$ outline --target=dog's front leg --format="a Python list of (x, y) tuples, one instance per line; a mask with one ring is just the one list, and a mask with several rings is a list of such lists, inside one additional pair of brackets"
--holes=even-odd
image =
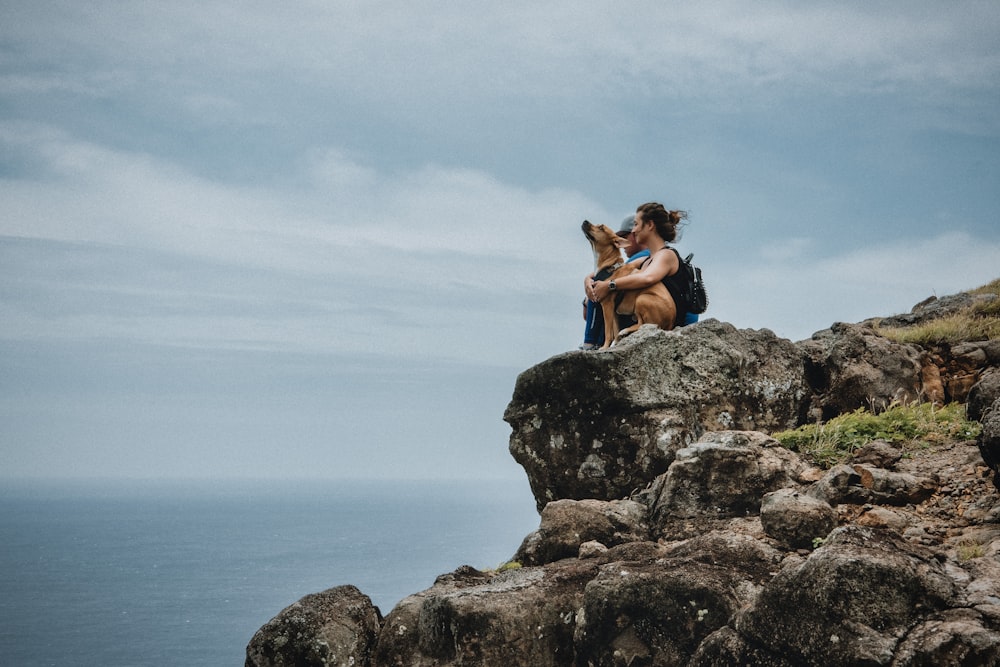
[(601, 303), (602, 312), (604, 319), (604, 342), (601, 349), (609, 348), (617, 337), (619, 328), (617, 318), (615, 311), (615, 299), (613, 294), (609, 294)]

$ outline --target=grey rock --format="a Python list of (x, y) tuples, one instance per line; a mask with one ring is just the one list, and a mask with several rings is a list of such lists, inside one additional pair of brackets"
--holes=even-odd
[(811, 339), (797, 343), (805, 358), (805, 368), (813, 393), (811, 413), (819, 415), (825, 420), (861, 407), (880, 410), (896, 401), (914, 401), (922, 394), (922, 351), (916, 346), (896, 343), (876, 333), (872, 327), (854, 324), (839, 323), (826, 330), (814, 334)]
[(811, 548), (817, 538), (824, 539), (836, 525), (836, 513), (830, 505), (824, 501), (805, 495), (794, 489), (782, 489), (764, 495), (760, 510), (761, 524), (768, 535), (793, 548)]
[(793, 343), (766, 330), (740, 330), (712, 319), (670, 332), (646, 327), (626, 339), (623, 344), (601, 352), (573, 352), (556, 356), (520, 374), (504, 418), (512, 427), (509, 450), (526, 471), (539, 511), (550, 501), (568, 498), (624, 499), (666, 471), (677, 452), (709, 430), (779, 430), (796, 426), (808, 395), (801, 355)]
[(934, 615), (909, 631), (894, 653), (893, 665), (901, 667), (932, 665), (936, 667), (961, 667), (969, 665), (1000, 665), (1000, 633), (986, 627), (982, 614), (972, 609), (949, 609)]
[(867, 464), (876, 467), (890, 469), (902, 458), (903, 454), (902, 450), (894, 445), (883, 440), (875, 440), (864, 446), (853, 454), (851, 458), (851, 462), (857, 464)]
[[(772, 547), (746, 536), (712, 533), (673, 546), (657, 547), (648, 543), (645, 552), (637, 551), (638, 543), (609, 550), (604, 564), (595, 578), (587, 584), (574, 635), (579, 665), (658, 665), (685, 664), (703, 640), (729, 622), (737, 610), (752, 603), (781, 560), (781, 554)], [(742, 567), (730, 566), (738, 559)]]
[(836, 529), (824, 545), (812, 553), (804, 563), (784, 569), (763, 589), (755, 604), (737, 619), (735, 629), (748, 641), (789, 659), (796, 665), (844, 666), (890, 664), (899, 637), (926, 615), (961, 604), (960, 591), (931, 554), (910, 544), (894, 533), (850, 526)]
[(603, 555), (607, 553), (608, 549), (605, 545), (597, 541), (591, 541), (581, 543), (577, 558), (583, 559), (590, 558), (595, 558)]
[(1000, 397), (1000, 368), (994, 367), (985, 371), (977, 382), (971, 389), (968, 397), (966, 409), (968, 418), (975, 421), (982, 421), (988, 411)]
[(613, 563), (603, 567), (600, 572), (586, 587), (582, 610), (578, 616), (574, 638), (580, 664), (606, 665), (653, 664), (684, 664), (705, 637), (726, 624), (739, 605), (733, 591), (732, 571), (699, 563), (681, 562), (667, 559), (648, 562)]
[(382, 617), (369, 598), (353, 586), (341, 586), (318, 593), (308, 595), (283, 610), (256, 632), (246, 648), (246, 667), (370, 667)]
[(931, 496), (938, 487), (939, 481), (936, 477), (925, 477), (890, 471), (866, 465), (851, 465), (841, 464), (833, 467), (816, 483), (806, 490), (807, 495), (823, 500), (834, 506), (840, 504), (859, 504), (876, 503), (901, 506), (921, 502)]
[(981, 418), (982, 424), (981, 432), (977, 438), (977, 446), (986, 465), (993, 470), (993, 484), (1000, 491), (1000, 398), (997, 398)]
[(540, 667), (571, 667), (576, 664), (573, 637), (577, 613), (582, 605), (585, 585), (597, 575), (598, 565), (595, 559), (579, 560), (571, 559), (541, 567), (526, 567), (492, 575), (465, 568), (439, 578), (431, 588), (405, 598), (387, 617), (377, 645), (375, 664), (379, 667), (456, 667), (464, 665), (530, 665)]
[[(856, 520), (857, 525), (879, 528), (890, 529), (905, 535), (910, 527), (910, 522), (905, 515), (897, 511), (887, 508), (879, 506), (874, 506), (862, 513)], [(921, 533), (910, 533), (920, 537)]]
[(861, 476), (851, 465), (840, 464), (832, 467), (814, 484), (805, 490), (807, 494), (835, 506), (842, 503), (861, 504), (867, 503), (870, 497), (866, 489), (861, 486)]
[(854, 470), (860, 475), (860, 485), (868, 491), (868, 502), (890, 505), (898, 505), (917, 504), (929, 498), (939, 488), (939, 480), (936, 476), (926, 477), (890, 471), (867, 465), (853, 465)]
[(679, 451), (667, 472), (651, 486), (653, 522), (656, 526), (673, 519), (701, 516), (712, 518), (743, 516), (759, 513), (761, 498), (765, 493), (794, 484), (796, 474), (806, 469), (805, 463), (794, 453), (782, 447), (772, 438), (757, 432), (726, 431), (708, 433), (696, 443)]
[(607, 547), (623, 543), (648, 539), (649, 531), (646, 521), (647, 510), (645, 506), (632, 500), (607, 501), (587, 500), (562, 500), (548, 503), (542, 512), (539, 529), (528, 535), (513, 558), (524, 565), (540, 565), (560, 559), (578, 556), (582, 543), (596, 541)]
[(771, 667), (802, 667), (801, 663), (793, 662), (760, 646), (752, 644), (729, 626), (725, 626), (710, 635), (701, 643), (686, 667)]
[[(758, 586), (770, 581), (781, 568), (786, 558), (786, 553), (755, 537), (726, 530), (714, 530), (698, 536), (664, 546), (665, 557), (726, 568), (739, 573), (742, 581)], [(748, 586), (739, 596), (741, 606), (749, 605), (755, 598), (757, 591)]]

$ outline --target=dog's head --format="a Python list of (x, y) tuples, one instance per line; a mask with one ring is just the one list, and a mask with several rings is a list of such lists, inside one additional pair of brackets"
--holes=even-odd
[(595, 225), (586, 220), (582, 224), (582, 230), (590, 243), (596, 255), (598, 255), (609, 250), (613, 250), (616, 252), (627, 244), (627, 240), (620, 237), (612, 229), (605, 225)]

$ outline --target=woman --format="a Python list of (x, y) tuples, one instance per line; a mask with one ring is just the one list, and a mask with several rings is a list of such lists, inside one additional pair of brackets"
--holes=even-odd
[[(677, 227), (687, 218), (686, 212), (666, 210), (661, 203), (649, 202), (638, 207), (635, 215), (633, 230), (637, 243), (650, 251), (650, 258), (646, 260), (639, 271), (615, 281), (613, 286), (609, 280), (591, 281), (588, 291), (589, 298), (594, 301), (601, 301), (609, 295), (612, 290), (634, 290), (646, 288), (679, 271), (680, 263), (678, 254), (667, 245), (677, 239)], [(675, 324), (681, 324), (685, 322), (686, 313), (682, 312), (683, 304), (676, 303), (678, 308)], [(667, 286), (676, 302), (678, 301), (668, 280)]]

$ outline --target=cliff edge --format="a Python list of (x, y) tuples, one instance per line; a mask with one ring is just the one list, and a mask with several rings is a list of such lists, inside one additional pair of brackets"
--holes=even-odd
[[(247, 667), (279, 665), (434, 666), (468, 665), (601, 666), (1000, 665), (1000, 505), (996, 469), (1000, 461), (1000, 342), (995, 335), (914, 339), (898, 333), (977, 312), (996, 318), (997, 282), (990, 289), (921, 302), (910, 313), (853, 324), (839, 323), (795, 344), (766, 330), (741, 330), (713, 319), (669, 333), (646, 327), (607, 352), (566, 352), (521, 373), (503, 418), (511, 425), (510, 452), (526, 471), (540, 515), (539, 529), (525, 537), (509, 565), (489, 573), (463, 566), (403, 600), (385, 618), (356, 587), (343, 586), (302, 598), (261, 628), (247, 645)], [(968, 428), (948, 434), (897, 439), (858, 436), (838, 457), (825, 458), (783, 436), (804, 425), (829, 425), (861, 408), (889, 415), (895, 406), (926, 404), (933, 418), (957, 402), (968, 411)]]

